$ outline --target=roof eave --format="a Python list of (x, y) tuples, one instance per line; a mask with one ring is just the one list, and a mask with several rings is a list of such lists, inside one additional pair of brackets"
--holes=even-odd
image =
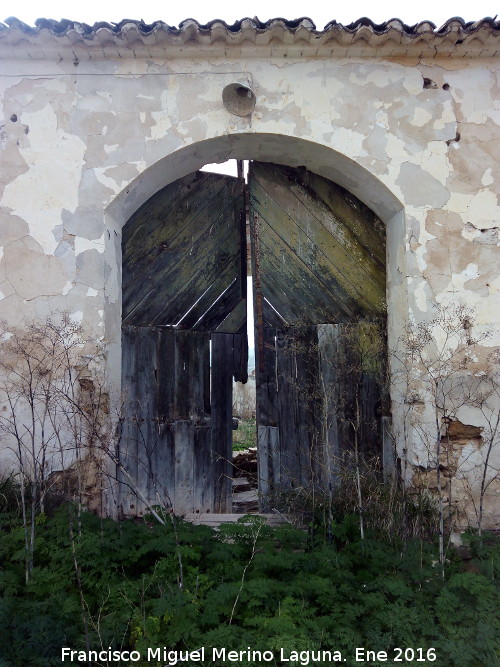
[(397, 18), (377, 25), (365, 17), (347, 26), (332, 21), (321, 31), (316, 30), (314, 23), (308, 17), (294, 20), (273, 19), (265, 23), (247, 18), (230, 25), (218, 19), (203, 25), (192, 19), (185, 20), (176, 28), (159, 21), (152, 24), (126, 19), (117, 24), (96, 23), (92, 26), (68, 20), (55, 21), (46, 19), (38, 19), (35, 27), (29, 26), (14, 18), (7, 19), (0, 27), (0, 54), (6, 59), (61, 59), (72, 58), (95, 60), (112, 57), (141, 57), (198, 58), (206, 56), (241, 57), (402, 57), (457, 57), (490, 58), (500, 56), (500, 21), (490, 18), (468, 23), (457, 17), (450, 19), (438, 29), (431, 21), (424, 21), (409, 27)]

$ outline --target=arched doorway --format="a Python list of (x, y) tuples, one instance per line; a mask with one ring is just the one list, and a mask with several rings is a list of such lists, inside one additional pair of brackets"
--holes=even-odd
[[(352, 194), (304, 168), (294, 169), (267, 163), (251, 163), (248, 192), (240, 179), (196, 172), (174, 182), (154, 195), (130, 218), (123, 230), (123, 321), (122, 352), (123, 386), (126, 402), (121, 459), (148, 503), (170, 503), (177, 513), (231, 511), (231, 380), (246, 378), (246, 221), (251, 229), (257, 358), (259, 469), (261, 506), (265, 510), (279, 489), (314, 484), (333, 487), (341, 454), (363, 448), (371, 453), (381, 449), (383, 424), (387, 411), (383, 376), (385, 301), (385, 228), (378, 218)], [(124, 494), (121, 507), (125, 514), (142, 513), (145, 509), (133, 494)]]

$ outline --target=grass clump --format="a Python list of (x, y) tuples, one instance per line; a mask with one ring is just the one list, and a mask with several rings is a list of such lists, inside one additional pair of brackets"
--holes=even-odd
[(248, 420), (239, 420), (237, 429), (233, 433), (233, 451), (241, 451), (246, 450), (252, 447), (256, 447), (256, 419), (250, 419)]

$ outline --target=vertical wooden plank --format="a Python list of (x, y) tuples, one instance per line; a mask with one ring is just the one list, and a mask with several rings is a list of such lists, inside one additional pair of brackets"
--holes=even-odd
[(173, 419), (175, 408), (176, 381), (175, 370), (175, 339), (176, 333), (174, 329), (159, 328), (159, 332), (157, 356), (158, 361), (157, 370), (157, 400), (158, 414), (163, 422), (168, 421)]
[(297, 424), (298, 434), (296, 455), (300, 484), (304, 486), (317, 483), (317, 475), (322, 463), (319, 451), (322, 435), (321, 401), (324, 391), (320, 390), (319, 365), (319, 357), (316, 325), (292, 328), (296, 349), (296, 365), (297, 409)]
[(338, 326), (336, 357), (336, 367), (338, 390), (336, 412), (338, 421), (339, 439), (339, 455), (343, 464), (352, 463), (356, 445), (360, 438), (359, 427), (360, 391), (360, 368), (357, 325), (345, 324)]
[[(210, 427), (203, 423), (205, 414), (206, 390), (210, 391), (209, 364), (209, 333), (182, 331), (175, 332), (163, 330), (160, 337), (159, 350), (165, 352), (166, 360), (170, 367), (161, 369), (158, 391), (161, 407), (171, 411), (166, 420), (176, 419), (172, 426), (165, 424), (162, 433), (162, 446), (167, 448), (162, 453), (162, 463), (168, 464), (163, 474), (164, 486), (174, 503), (177, 512), (208, 511), (212, 510), (210, 457), (211, 445)], [(163, 378), (163, 373), (168, 373), (170, 378)]]
[(159, 425), (157, 440), (155, 480), (155, 503), (162, 505), (170, 509), (174, 509), (175, 493), (175, 434), (174, 423), (166, 421)]
[(204, 399), (203, 395), (204, 391), (203, 366), (202, 352), (205, 333), (199, 332), (186, 332), (185, 334), (188, 338), (189, 343), (188, 348), (188, 358), (187, 363), (188, 373), (190, 377), (191, 389), (188, 399), (189, 403), (188, 416), (196, 423), (203, 417), (204, 411)]
[(269, 479), (269, 427), (260, 425), (257, 428), (257, 440), (258, 462), (257, 471), (258, 469), (258, 483), (259, 503), (261, 511), (269, 511), (270, 490)]
[(193, 512), (214, 512), (214, 477), (212, 467), (212, 429), (209, 421), (210, 407), (210, 334), (199, 331), (196, 335), (195, 364), (196, 372), (195, 397), (193, 408), (195, 422), (194, 441), (193, 501)]
[(382, 328), (376, 323), (363, 322), (358, 325), (358, 336), (360, 352), (360, 363), (362, 375), (361, 394), (362, 418), (361, 432), (362, 452), (365, 457), (374, 461), (378, 458), (381, 465), (383, 436), (381, 425), (381, 419), (383, 411), (385, 338)]
[(158, 387), (159, 373), (158, 354), (160, 343), (160, 329), (156, 328), (151, 331), (149, 339), (150, 355), (149, 362), (151, 365), (151, 385), (149, 389), (151, 393), (150, 415), (148, 429), (149, 433), (147, 446), (148, 458), (148, 498), (151, 504), (157, 503), (159, 495), (159, 473), (158, 458), (161, 439), (162, 421), (158, 404)]
[(194, 425), (192, 420), (177, 420), (174, 425), (175, 457), (175, 480), (174, 503), (174, 510), (176, 514), (193, 513), (194, 466)]
[(248, 337), (245, 329), (245, 333), (237, 333), (233, 334), (233, 376), (235, 381), (245, 383), (248, 381)]
[[(136, 415), (137, 411), (136, 400), (136, 381), (137, 377), (136, 370), (136, 327), (123, 326), (122, 331), (122, 389), (123, 415), (121, 435), (118, 456), (120, 463), (134, 481), (137, 477), (137, 428)], [(119, 502), (120, 510), (125, 516), (135, 512), (136, 496), (130, 487), (127, 475), (118, 467), (117, 472), (117, 477), (119, 484)]]
[(281, 466), (279, 432), (279, 428), (270, 426), (267, 427), (268, 433), (269, 455), (269, 486), (271, 495), (273, 495), (281, 483)]
[(175, 338), (175, 408), (173, 418), (176, 420), (185, 420), (190, 418), (190, 399), (192, 388), (192, 378), (190, 374), (190, 367), (189, 363), (190, 353), (190, 332), (176, 331)]
[(157, 343), (157, 393), (158, 431), (155, 475), (157, 484), (157, 496), (160, 503), (164, 502), (169, 507), (173, 509), (175, 488), (175, 449), (174, 432), (172, 418), (175, 408), (175, 331), (171, 329), (159, 328)]
[(371, 370), (366, 370), (362, 369), (360, 381), (360, 409), (361, 413), (360, 434), (360, 451), (366, 459), (375, 459), (377, 456), (382, 454), (377, 445), (381, 442), (380, 423), (380, 389), (377, 377)]
[[(241, 187), (241, 198), (239, 202), (239, 231), (240, 253), (240, 286), (242, 299), (246, 304), (247, 294), (247, 267), (248, 263), (247, 244), (248, 193), (248, 189), (246, 185), (242, 167), (242, 162), (238, 161), (238, 177)], [(241, 175), (240, 173), (241, 166)]]
[(319, 370), (324, 391), (322, 406), (323, 434), (322, 451), (322, 467), (320, 478), (325, 489), (330, 493), (340, 485), (340, 449), (338, 421), (340, 417), (339, 412), (339, 382), (338, 361), (339, 329), (338, 325), (328, 324), (318, 325)]
[(175, 402), (174, 419), (192, 419), (197, 421), (205, 415), (205, 408), (207, 385), (206, 377), (207, 371), (208, 336), (205, 332), (191, 331), (177, 331), (175, 337)]
[[(265, 327), (262, 334), (263, 340), (263, 354), (264, 356), (262, 364), (256, 363), (256, 399), (257, 403), (256, 408), (258, 425), (277, 426), (278, 422), (277, 381), (276, 366), (277, 362), (276, 341), (277, 329), (270, 327)], [(258, 349), (255, 350), (257, 356), (260, 354)]]
[(261, 426), (258, 426), (258, 484), (260, 508), (261, 511), (270, 511), (275, 501), (275, 494), (279, 489), (281, 481), (281, 460), (279, 442), (279, 428), (271, 426)]
[[(137, 485), (143, 495), (149, 499), (154, 497), (154, 484), (156, 437), (158, 431), (157, 416), (156, 368), (157, 336), (155, 329), (142, 327), (137, 331), (136, 343), (137, 347), (136, 369), (137, 405), (138, 414), (137, 431)], [(137, 514), (143, 514), (146, 510), (144, 504), (138, 500)]]
[(300, 474), (298, 467), (297, 451), (299, 446), (298, 417), (298, 406), (296, 360), (296, 352), (294, 344), (293, 335), (288, 332), (279, 331), (277, 335), (277, 381), (278, 385), (277, 396), (279, 423), (280, 465), (280, 478), (282, 487), (291, 488), (298, 485)]
[(200, 395), (200, 413), (204, 421), (210, 416), (210, 333), (204, 332), (200, 334), (198, 350), (200, 373), (201, 380)]
[(194, 426), (194, 456), (193, 487), (193, 511), (196, 513), (214, 512), (214, 480), (212, 458), (212, 429), (210, 425)]
[(212, 424), (212, 441), (214, 484), (214, 511), (223, 513), (231, 511), (232, 477), (232, 377), (233, 373), (232, 342), (232, 334), (212, 333), (212, 340), (211, 379), (212, 383), (211, 402)]
[(210, 369), (211, 341), (210, 343), (211, 338), (210, 333), (205, 333), (203, 339), (203, 343), (200, 349), (201, 362), (203, 369), (203, 405), (204, 415), (211, 415), (211, 373)]
[(276, 477), (279, 473), (280, 465), (279, 450), (276, 446), (276, 438), (274, 451), (271, 450), (271, 428), (277, 432), (278, 416), (276, 365), (276, 329), (272, 327), (265, 327), (262, 332), (263, 346), (262, 351), (256, 350), (257, 355), (264, 354), (264, 363), (259, 364), (257, 359), (255, 372), (256, 376), (256, 409), (258, 445), (257, 450), (260, 509), (264, 512), (268, 510), (277, 482)]

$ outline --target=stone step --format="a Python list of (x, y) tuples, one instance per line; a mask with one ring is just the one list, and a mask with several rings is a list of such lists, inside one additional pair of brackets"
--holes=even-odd
[(241, 492), (252, 491), (252, 486), (248, 482), (247, 477), (241, 477), (239, 478), (233, 478), (232, 489), (233, 487), (233, 494), (240, 494)]
[[(234, 523), (241, 519), (244, 515), (240, 513), (216, 514), (212, 514), (187, 514), (183, 517), (185, 521), (191, 522), (196, 525), (205, 525), (213, 528), (217, 528), (224, 523)], [(268, 525), (275, 526), (283, 525), (287, 522), (283, 518), (275, 514), (253, 513), (251, 516), (256, 516), (263, 517)]]
[(233, 494), (233, 503), (258, 502), (258, 494), (257, 490), (250, 487), (249, 489)]

